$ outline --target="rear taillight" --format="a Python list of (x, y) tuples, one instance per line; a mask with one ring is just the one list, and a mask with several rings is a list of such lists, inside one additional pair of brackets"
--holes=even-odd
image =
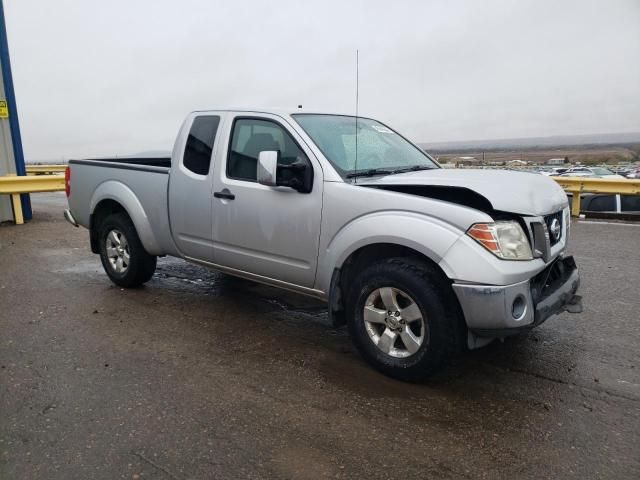
[(69, 198), (70, 196), (71, 191), (70, 182), (70, 167), (67, 166), (65, 170), (65, 189), (66, 197)]

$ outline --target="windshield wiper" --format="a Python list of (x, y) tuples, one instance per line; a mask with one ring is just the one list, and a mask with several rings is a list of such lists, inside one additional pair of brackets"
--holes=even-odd
[(378, 168), (372, 168), (374, 169), (369, 169), (353, 172), (346, 174), (346, 178), (351, 178), (363, 176), (364, 177), (379, 175), (384, 174), (389, 174), (394, 172), (393, 170)]
[(376, 168), (353, 172), (346, 174), (346, 178), (362, 177), (366, 177), (378, 175), (389, 175), (408, 172), (414, 171), (425, 170), (429, 170), (435, 168), (430, 166), (420, 165), (417, 165), (409, 167), (395, 169), (383, 168)]
[(416, 165), (414, 166), (397, 169), (390, 172), (392, 174), (402, 173), (415, 171), (428, 170), (435, 168), (433, 167), (432, 167), (424, 165)]

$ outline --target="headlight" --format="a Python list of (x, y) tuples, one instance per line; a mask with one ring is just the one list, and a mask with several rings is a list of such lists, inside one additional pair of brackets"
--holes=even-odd
[(510, 260), (529, 260), (533, 258), (530, 245), (526, 236), (520, 225), (514, 221), (501, 221), (492, 223), (478, 223), (471, 226), (467, 232), (468, 235), (479, 243), (496, 256), (503, 259)]

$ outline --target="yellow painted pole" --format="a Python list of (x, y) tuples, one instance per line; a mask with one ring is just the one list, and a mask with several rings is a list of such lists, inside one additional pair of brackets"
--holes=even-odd
[(11, 199), (15, 224), (20, 225), (24, 224), (23, 212), (21, 203), (20, 194), (10, 194)]
[(574, 191), (573, 194), (571, 206), (571, 212), (572, 216), (577, 217), (580, 215), (580, 192), (578, 191)]

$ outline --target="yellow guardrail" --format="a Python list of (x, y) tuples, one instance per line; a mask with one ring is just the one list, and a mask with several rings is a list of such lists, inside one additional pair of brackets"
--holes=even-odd
[(567, 193), (572, 193), (571, 215), (577, 217), (580, 213), (580, 194), (585, 193), (616, 194), (633, 195), (640, 195), (640, 180), (628, 179), (613, 179), (582, 177), (556, 177), (550, 177), (555, 180)]
[(6, 194), (11, 196), (11, 200), (15, 224), (24, 224), (24, 219), (20, 199), (20, 194), (27, 193), (31, 193), (61, 191), (65, 190), (65, 183), (64, 176), (57, 175), (35, 176), (24, 176), (18, 177), (14, 175), (9, 175), (5, 176), (0, 176), (0, 194)]
[(54, 174), (60, 173), (64, 173), (67, 166), (65, 165), (26, 165), (26, 171), (28, 175)]

